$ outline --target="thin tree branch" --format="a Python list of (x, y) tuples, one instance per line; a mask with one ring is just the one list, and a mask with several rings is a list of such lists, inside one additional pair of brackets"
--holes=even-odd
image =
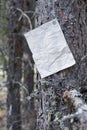
[(20, 15), (19, 22), (23, 16), (27, 19), (30, 26), (30, 30), (32, 30), (32, 24), (30, 19), (28, 15), (23, 11), (19, 8), (15, 9), (21, 13), (21, 17)]

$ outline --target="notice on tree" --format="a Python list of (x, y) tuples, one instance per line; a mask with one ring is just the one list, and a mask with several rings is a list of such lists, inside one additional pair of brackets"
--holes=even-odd
[(72, 66), (75, 64), (75, 60), (68, 46), (62, 31), (60, 26), (57, 20), (58, 19), (53, 19), (53, 20), (42, 25), (33, 30), (26, 33), (24, 35), (28, 43), (29, 47), (31, 50), (33, 57), (34, 60), (37, 68), (41, 76), (41, 78), (44, 78), (55, 73)]

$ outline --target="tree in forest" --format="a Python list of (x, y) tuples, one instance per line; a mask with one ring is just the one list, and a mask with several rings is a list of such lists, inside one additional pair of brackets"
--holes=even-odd
[[(8, 88), (7, 105), (7, 109), (8, 113), (7, 118), (7, 127), (8, 129), (17, 130), (21, 129), (21, 125), (22, 119), (25, 117), (22, 117), (21, 112), (20, 105), (21, 107), (20, 100), (20, 88), (22, 87), (21, 80), (22, 76), (24, 80), (24, 86), (27, 93), (23, 94), (25, 95), (24, 99), (31, 94), (34, 90), (34, 63), (32, 57), (32, 55), (25, 40), (24, 41), (24, 37), (22, 37), (22, 33), (23, 33), (28, 30), (29, 30), (34, 27), (34, 19), (35, 1), (28, 0), (26, 1), (23, 0), (22, 3), (19, 1), (13, 0), (15, 1), (11, 1), (11, 7), (9, 13), (9, 23), (8, 27), (9, 39), (8, 44), (9, 42), (9, 57), (8, 80), (9, 84)], [(27, 114), (26, 119), (24, 120), (29, 120), (29, 128), (33, 130), (33, 129), (35, 130), (36, 125), (35, 127), (36, 122), (35, 117), (36, 119), (36, 113), (34, 110), (34, 99), (32, 99), (29, 101), (26, 100), (24, 104), (25, 110)], [(31, 28), (30, 26), (29, 19), (31, 19), (32, 23)], [(22, 65), (22, 60), (23, 58), (24, 66), (22, 66)], [(23, 77), (22, 75), (23, 69), (24, 71)], [(24, 16), (22, 20), (22, 15)], [(33, 5), (32, 3), (33, 1)], [(31, 116), (28, 116), (29, 115)]]
[[(24, 39), (24, 44), (22, 45), (24, 45), (23, 49), (24, 47), (23, 52), (25, 53), (23, 53), (24, 69), (24, 83), (28, 92), (29, 93), (24, 93), (24, 98), (25, 98), (31, 94), (32, 92), (33, 94), (35, 83), (34, 83), (35, 81), (34, 76), (35, 78), (34, 73), (34, 69), (35, 71), (34, 66), (34, 62), (32, 56), (32, 54), (30, 50), (26, 41)], [(36, 128), (36, 115), (34, 102), (34, 98), (33, 97), (30, 101), (26, 100), (26, 102), (24, 104), (24, 108), (25, 112), (27, 112), (28, 113), (26, 118), (27, 118), (26, 120), (29, 125), (29, 128), (33, 130), (37, 129)], [(23, 8), (25, 12), (30, 12), (28, 13), (27, 14), (27, 15), (30, 19), (32, 24), (32, 28), (34, 28), (35, 24), (35, 19), (34, 15), (35, 11), (35, 0), (26, 0), (28, 1), (24, 1), (24, 8)], [(25, 30), (26, 32), (30, 30), (29, 25), (29, 23), (24, 20), (24, 26), (26, 26), (26, 30)]]
[[(24, 83), (27, 87), (29, 94), (33, 93), (34, 87), (34, 64), (32, 59), (32, 55), (26, 43), (23, 45), (24, 40), (22, 36), (21, 35), (24, 30), (23, 27), (23, 21), (25, 23), (27, 22), (22, 19), (21, 15), (23, 15), (24, 11), (28, 12), (29, 14), (28, 16), (32, 19), (32, 13), (30, 16), (29, 10), (35, 13), (36, 18), (35, 21), (36, 25), (35, 26), (39, 26), (55, 18), (57, 18), (59, 22), (70, 49), (75, 57), (76, 63), (74, 66), (67, 69), (63, 70), (44, 79), (41, 79), (39, 73), (38, 76), (38, 85), (37, 96), (38, 103), (37, 126), (37, 130), (49, 130), (62, 129), (66, 130), (71, 129), (69, 130), (77, 129), (77, 125), (78, 123), (77, 119), (73, 120), (73, 124), (70, 119), (66, 120), (64, 123), (58, 122), (58, 124), (55, 123), (55, 118), (57, 117), (59, 119), (65, 115), (70, 114), (75, 112), (72, 108), (71, 110), (72, 105), (71, 107), (69, 104), (67, 108), (63, 98), (67, 96), (62, 94), (67, 90), (80, 90), (80, 88), (85, 98), (87, 89), (86, 87), (87, 85), (87, 65), (86, 61), (87, 55), (87, 27), (86, 20), (87, 22), (86, 11), (86, 1), (80, 0), (66, 0), (68, 1), (60, 0), (54, 0), (56, 1), (50, 0), (37, 0), (36, 3), (36, 12), (34, 12), (35, 9), (35, 1), (29, 0), (24, 1), (18, 0), (12, 0), (11, 3), (9, 13), (8, 36), (9, 53), (8, 76), (8, 80), (9, 86), (8, 84), (7, 106), (7, 130), (11, 129), (12, 130), (21, 130), (21, 126), (22, 118), (21, 120), (20, 101), (20, 92), (22, 73), (22, 62), (23, 50), (24, 52), (24, 66), (25, 70), (24, 77)], [(33, 113), (32, 109), (34, 106), (34, 100), (31, 100), (29, 104), (27, 105), (32, 113)], [(85, 122), (84, 122), (81, 130), (85, 130), (83, 127), (85, 126)], [(33, 28), (34, 28), (34, 20), (32, 20)], [(31, 120), (31, 126), (33, 121), (35, 119)], [(31, 127), (28, 129), (35, 129)]]
[(22, 68), (21, 70), (22, 64), (22, 60), (23, 50), (22, 46), (23, 46), (22, 40), (22, 36), (20, 35), (22, 27), (22, 23), (21, 21), (19, 22), (18, 20), (20, 16), (20, 12), (15, 9), (19, 8), (22, 9), (23, 7), (23, 1), (19, 0), (12, 0), (11, 2), (10, 0), (10, 5), (8, 6), (10, 6), (8, 18), (9, 19), (8, 28), (8, 38), (9, 56), (8, 71), (8, 75), (7, 79), (9, 83), (8, 87), (7, 102), (7, 130), (21, 130), (21, 119), (20, 102), (20, 86), (21, 88), (20, 84), (22, 75)]
[[(40, 130), (44, 130), (49, 129), (53, 130), (58, 129), (67, 129), (69, 128), (70, 130), (75, 129), (75, 121), (74, 123), (70, 123), (70, 120), (68, 120), (68, 125), (66, 121), (67, 128), (62, 124), (60, 126), (55, 124), (54, 121), (56, 115), (58, 114), (59, 117), (63, 116), (65, 114), (73, 113), (71, 112), (73, 111), (70, 106), (67, 108), (63, 99), (63, 92), (67, 90), (67, 88), (70, 88), (70, 86), (72, 90), (74, 88), (77, 90), (81, 89), (82, 90), (86, 89), (87, 83), (87, 68), (86, 57), (85, 57), (87, 54), (87, 36), (86, 13), (86, 1), (80, 0), (70, 0), (72, 1), (66, 0), (68, 1), (60, 0), (55, 0), (57, 1), (49, 0), (37, 0), (37, 8), (36, 10), (38, 15), (37, 16), (37, 25), (39, 26), (46, 22), (51, 20), (56, 17), (57, 17), (68, 44), (74, 56), (76, 61), (76, 65), (57, 73), (44, 79), (40, 79), (40, 76), (38, 76), (38, 80), (41, 81), (38, 85), (38, 90), (40, 94), (40, 98), (38, 100), (38, 128), (36, 129)], [(83, 123), (83, 127), (82, 130), (86, 129), (84, 127), (85, 123)], [(49, 93), (50, 90), (50, 95)]]

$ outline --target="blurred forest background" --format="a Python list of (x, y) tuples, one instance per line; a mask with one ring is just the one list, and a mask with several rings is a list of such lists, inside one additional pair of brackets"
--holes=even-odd
[[(79, 122), (76, 117), (73, 121), (69, 120), (64, 122), (64, 124), (59, 122), (55, 123), (54, 121), (57, 115), (59, 120), (63, 115), (69, 114), (75, 111), (70, 108), (73, 106), (67, 106), (63, 98), (63, 93), (67, 88), (69, 86), (73, 86), (75, 89), (80, 90), (83, 95), (83, 99), (87, 102), (87, 1), (85, 0), (44, 0), (0, 0), (0, 130), (57, 130), (55, 129), (62, 130), (79, 130)], [(31, 52), (25, 39), (23, 35), (24, 33), (41, 25), (46, 22), (51, 20), (56, 17), (57, 17), (69, 46), (74, 56), (77, 63), (75, 66), (53, 75), (48, 77), (44, 79), (41, 79), (39, 73), (38, 73), (33, 60)], [(81, 130), (87, 130), (86, 128)]]

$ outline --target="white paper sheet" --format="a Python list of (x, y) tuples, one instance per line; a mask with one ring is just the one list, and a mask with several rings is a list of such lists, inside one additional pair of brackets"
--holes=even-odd
[(67, 68), (75, 64), (75, 61), (73, 56), (70, 50), (64, 37), (63, 33), (59, 24), (57, 20), (58, 19), (55, 19), (51, 21), (44, 24), (33, 30), (28, 32), (29, 33), (24, 34), (25, 37), (27, 41), (33, 55), (34, 60), (37, 68), (41, 76), (41, 78), (44, 78), (55, 73)]

